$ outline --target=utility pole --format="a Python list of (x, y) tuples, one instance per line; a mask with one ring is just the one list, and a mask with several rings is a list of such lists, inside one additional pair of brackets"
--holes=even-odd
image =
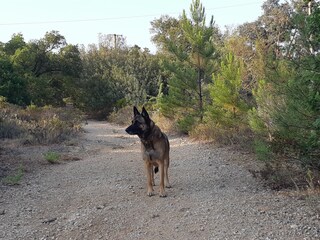
[(117, 37), (122, 37), (122, 35), (118, 34), (113, 34), (114, 40), (114, 49), (118, 48), (117, 47)]

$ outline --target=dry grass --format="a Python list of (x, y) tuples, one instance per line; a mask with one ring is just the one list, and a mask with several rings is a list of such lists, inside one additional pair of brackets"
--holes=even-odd
[(164, 116), (157, 112), (154, 112), (151, 117), (152, 119), (159, 128), (164, 132), (172, 134), (176, 134), (178, 133), (178, 129), (176, 124), (174, 121), (174, 120), (164, 117)]
[(77, 110), (70, 108), (59, 108), (30, 106), (25, 109), (5, 102), (1, 102), (0, 107), (0, 139), (8, 139), (20, 138), (23, 143), (30, 144), (47, 144), (58, 143), (67, 139), (81, 130), (82, 114)]
[(211, 124), (203, 123), (198, 125), (193, 129), (189, 132), (190, 137), (197, 140), (201, 140), (213, 142), (214, 144), (222, 146), (229, 145), (240, 144), (240, 145), (245, 142), (248, 146), (248, 142), (252, 141), (252, 135), (251, 131), (247, 128), (246, 127), (242, 128), (239, 127), (235, 128), (229, 128), (227, 129), (221, 126)]
[(130, 124), (132, 120), (133, 110), (132, 111), (132, 106), (127, 106), (123, 108), (122, 108), (116, 112), (114, 112), (108, 117), (108, 121), (109, 121), (116, 124), (124, 126)]

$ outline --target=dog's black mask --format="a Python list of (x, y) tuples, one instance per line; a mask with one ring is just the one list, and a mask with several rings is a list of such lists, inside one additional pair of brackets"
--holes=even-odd
[(143, 106), (143, 108), (141, 113), (139, 112), (135, 106), (134, 106), (133, 110), (134, 114), (134, 117), (130, 126), (125, 129), (126, 132), (131, 135), (137, 135), (140, 137), (142, 137), (146, 135), (146, 133), (148, 133), (150, 129), (150, 123), (151, 121), (149, 116), (147, 112)]
[(143, 134), (143, 130), (140, 127), (140, 123), (138, 121), (134, 120), (133, 120), (131, 125), (125, 129), (126, 132), (131, 135), (141, 135)]

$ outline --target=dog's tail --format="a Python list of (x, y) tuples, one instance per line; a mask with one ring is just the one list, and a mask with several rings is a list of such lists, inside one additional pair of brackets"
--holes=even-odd
[(156, 174), (159, 170), (157, 165), (154, 169), (154, 173)]

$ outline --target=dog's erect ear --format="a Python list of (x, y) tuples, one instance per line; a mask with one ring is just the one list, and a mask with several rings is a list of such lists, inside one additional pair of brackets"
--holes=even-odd
[(135, 105), (133, 108), (134, 116), (140, 115), (140, 113), (136, 107)]
[(150, 120), (150, 118), (148, 113), (144, 107), (142, 109), (142, 113), (141, 114), (147, 121), (148, 123)]

